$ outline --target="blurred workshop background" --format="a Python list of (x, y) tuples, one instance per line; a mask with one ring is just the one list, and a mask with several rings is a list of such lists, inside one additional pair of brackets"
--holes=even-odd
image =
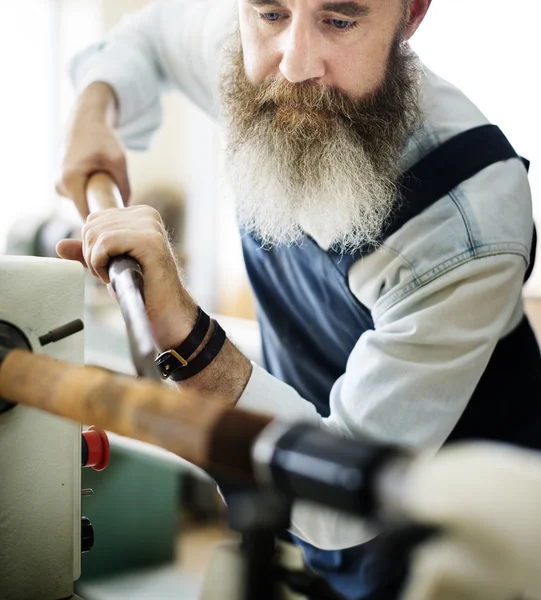
[[(62, 150), (64, 128), (74, 97), (66, 72), (66, 63), (75, 52), (96, 41), (127, 14), (143, 7), (149, 0), (19, 0), (2, 3), (0, 10), (0, 44), (3, 81), (0, 113), (2, 137), (2, 197), (0, 203), (0, 251), (10, 254), (53, 255), (55, 241), (80, 229), (80, 220), (70, 203), (55, 193), (54, 185)], [(108, 469), (101, 473), (83, 471), (84, 487), (93, 489), (93, 495), (83, 498), (83, 513), (92, 519), (96, 537), (94, 550), (83, 556), (83, 573), (78, 592), (87, 600), (195, 598), (214, 543), (229, 537), (223, 505), (213, 483), (206, 476), (163, 454), (112, 435), (112, 457)], [(235, 221), (233, 200), (222, 177), (219, 130), (198, 108), (176, 93), (164, 99), (164, 124), (154, 138), (150, 153), (127, 152), (134, 202), (154, 205), (161, 213), (173, 236), (189, 289), (204, 309), (217, 315), (235, 341), (255, 360), (259, 360), (258, 328), (254, 320), (254, 306), (244, 270)], [(515, 0), (511, 8), (502, 0), (455, 0), (435, 3), (412, 43), (427, 66), (463, 89), (508, 137), (519, 153), (530, 159), (535, 221), (541, 220), (541, 134), (538, 116), (541, 104), (539, 93), (538, 0)], [(120, 312), (103, 287), (89, 278), (86, 299), (86, 361), (131, 374), (132, 370)], [(535, 329), (541, 333), (541, 259), (525, 292)]]

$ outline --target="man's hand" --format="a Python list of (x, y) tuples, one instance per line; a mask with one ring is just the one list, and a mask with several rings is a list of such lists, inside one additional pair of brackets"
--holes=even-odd
[[(108, 266), (113, 257), (126, 254), (134, 258), (140, 265), (143, 273), (145, 304), (155, 342), (160, 350), (175, 348), (186, 339), (194, 327), (197, 315), (197, 306), (182, 284), (176, 260), (159, 213), (148, 205), (95, 212), (88, 216), (82, 230), (82, 240), (63, 240), (57, 244), (57, 251), (60, 257), (80, 261), (94, 275), (110, 286)], [(212, 363), (200, 373), (180, 385), (194, 387), (202, 392), (222, 395), (229, 403), (234, 404), (242, 394), (251, 373), (251, 364), (234, 345), (227, 341), (224, 347)]]
[(125, 254), (132, 256), (140, 265), (144, 276), (144, 294), (146, 307), (156, 344), (161, 348), (173, 343), (177, 346), (190, 332), (195, 322), (197, 308), (181, 284), (177, 264), (159, 213), (149, 206), (137, 206), (119, 209), (111, 209), (92, 213), (86, 220), (81, 233), (82, 241), (72, 240), (62, 240), (57, 246), (57, 253), (63, 258), (78, 260), (88, 267), (89, 271), (105, 283), (109, 285), (108, 265), (113, 257)]
[(84, 220), (89, 214), (86, 200), (85, 189), (88, 179), (93, 173), (101, 171), (109, 173), (118, 185), (124, 204), (129, 202), (130, 190), (124, 149), (114, 130), (117, 115), (115, 94), (109, 86), (103, 83), (92, 83), (81, 95), (73, 111), (68, 128), (65, 150), (60, 177), (57, 186), (57, 191), (64, 196), (72, 199)]

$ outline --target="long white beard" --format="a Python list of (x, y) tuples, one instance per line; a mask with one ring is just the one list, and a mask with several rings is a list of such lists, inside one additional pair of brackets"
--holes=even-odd
[(354, 250), (366, 243), (375, 244), (389, 215), (396, 205), (396, 180), (398, 172), (378, 172), (366, 152), (344, 124), (338, 125), (332, 139), (323, 145), (308, 146), (299, 159), (297, 143), (294, 149), (290, 148), (285, 135), (269, 134), (270, 124), (260, 123), (258, 133), (227, 148), (226, 155), (226, 168), (236, 199), (239, 224), (259, 239), (264, 246), (299, 243), (307, 232), (323, 247), (336, 247), (342, 251)]

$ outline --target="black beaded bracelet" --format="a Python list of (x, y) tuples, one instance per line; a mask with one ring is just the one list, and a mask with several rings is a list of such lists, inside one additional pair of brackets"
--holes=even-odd
[(163, 379), (167, 379), (177, 368), (188, 365), (188, 360), (192, 355), (202, 344), (209, 330), (210, 324), (210, 318), (199, 306), (196, 323), (194, 327), (186, 340), (176, 348), (168, 350), (160, 354), (155, 360), (157, 366)]
[(173, 371), (169, 377), (173, 381), (178, 382), (186, 380), (196, 375), (204, 370), (216, 357), (222, 348), (226, 339), (226, 335), (223, 329), (217, 322), (213, 320), (214, 328), (212, 336), (207, 344), (197, 356), (185, 366), (180, 366)]

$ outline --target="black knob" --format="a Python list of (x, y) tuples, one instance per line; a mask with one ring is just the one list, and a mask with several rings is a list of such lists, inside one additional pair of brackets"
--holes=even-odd
[(84, 325), (82, 320), (76, 319), (45, 334), (40, 337), (39, 340), (42, 346), (62, 340), (84, 329)]
[(83, 516), (81, 519), (81, 552), (84, 553), (89, 552), (93, 548), (94, 542), (94, 530), (92, 525), (89, 519)]

